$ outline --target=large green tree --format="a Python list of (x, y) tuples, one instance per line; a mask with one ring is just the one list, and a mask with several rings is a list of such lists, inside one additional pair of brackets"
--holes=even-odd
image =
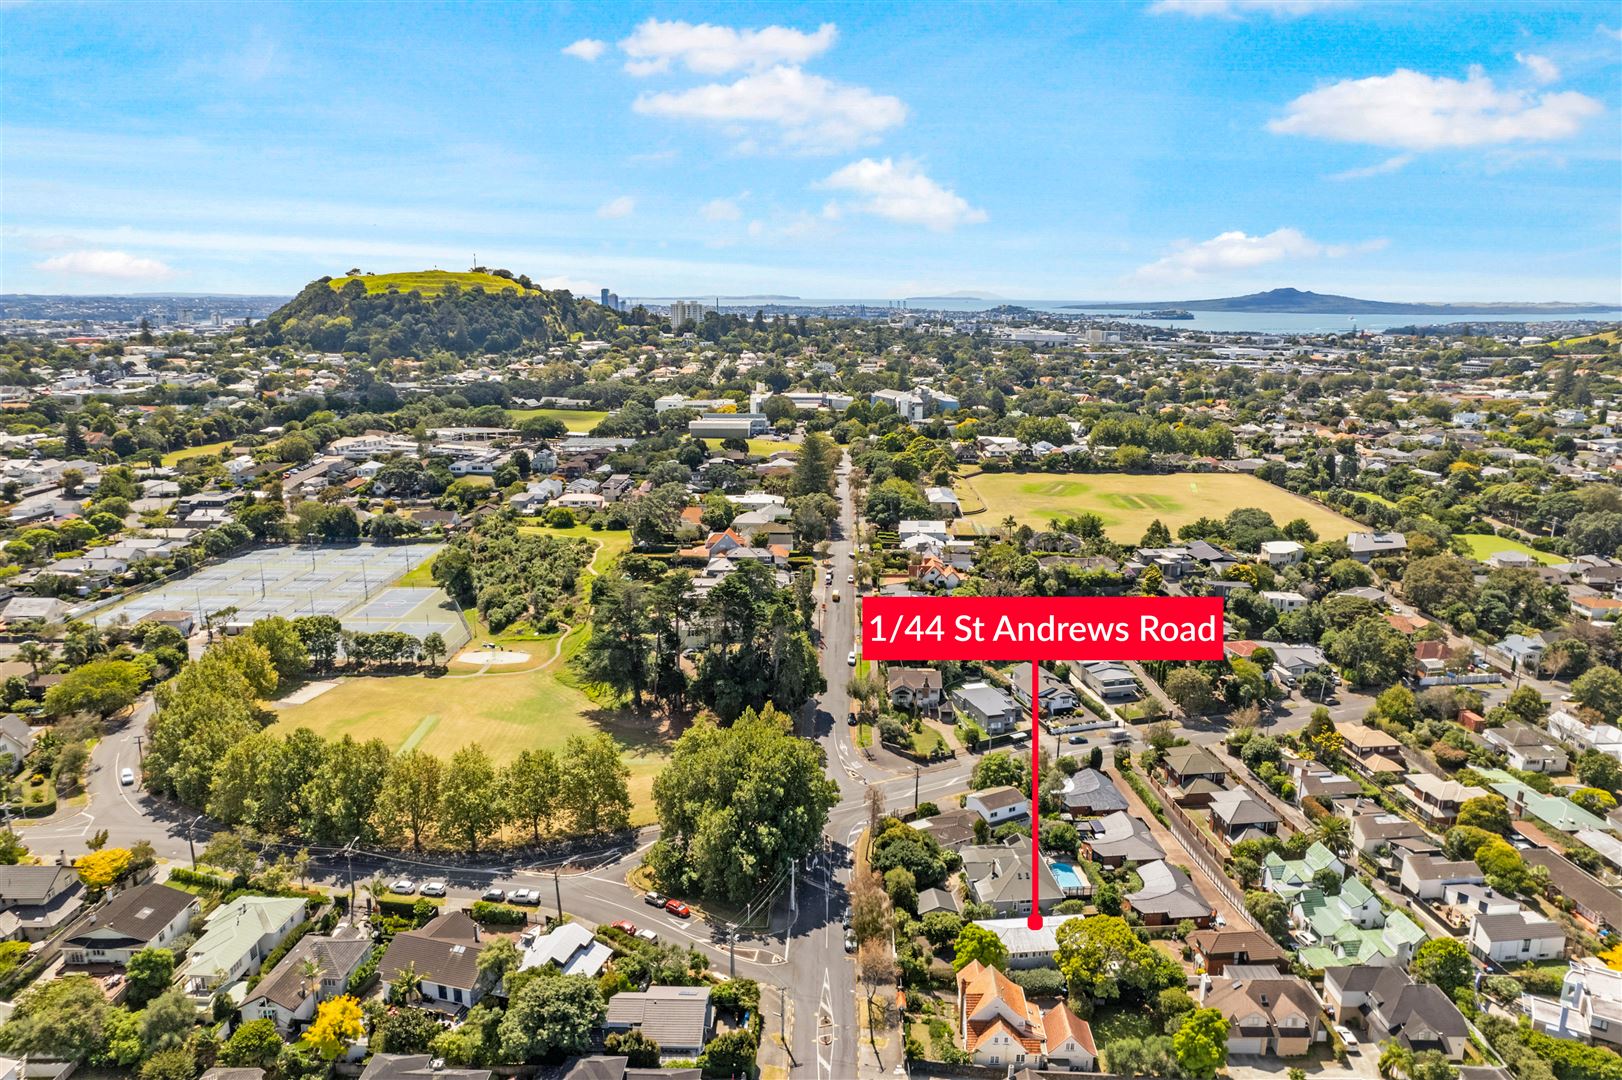
[(442, 834), (461, 840), (472, 855), (477, 853), (480, 838), (499, 828), (504, 818), (503, 803), (495, 769), (483, 747), (473, 742), (456, 751), (445, 769), (441, 783), (437, 824)]
[(576, 734), (567, 740), (559, 760), (559, 808), (569, 816), (573, 831), (580, 834), (621, 831), (629, 827), (630, 798), (628, 789), (629, 767), (625, 764), (619, 745), (606, 733), (600, 732), (589, 736)]
[(595, 983), (585, 976), (568, 976), (545, 967), (525, 976), (510, 994), (509, 1005), (499, 1025), (501, 1060), (513, 1063), (537, 1061), (550, 1056), (580, 1054), (590, 1048), (593, 1030), (600, 1025), (606, 1013), (606, 1007)]
[(439, 818), (445, 771), (444, 764), (435, 756), (416, 748), (396, 756), (379, 793), (374, 812), (379, 833), (386, 839), (408, 836), (414, 850), (421, 851), (424, 837), (431, 832)]
[(1218, 1010), (1213, 1008), (1200, 1008), (1186, 1015), (1172, 1038), (1173, 1050), (1182, 1075), (1195, 1078), (1211, 1078), (1227, 1063), (1230, 1021)]
[(654, 782), (654, 798), (663, 834), (648, 857), (662, 884), (672, 890), (741, 902), (817, 845), (830, 810), (837, 800), (837, 786), (826, 776), (824, 754), (815, 743), (792, 735), (790, 718), (769, 706), (759, 713), (747, 709), (730, 728), (701, 721), (687, 730), (675, 744), (669, 764)]
[(1140, 938), (1122, 917), (1100, 915), (1064, 922), (1057, 931), (1056, 964), (1065, 977), (1071, 997), (1107, 1002), (1128, 998), (1141, 1001), (1150, 1001), (1163, 989), (1183, 983), (1184, 979), (1180, 965)]

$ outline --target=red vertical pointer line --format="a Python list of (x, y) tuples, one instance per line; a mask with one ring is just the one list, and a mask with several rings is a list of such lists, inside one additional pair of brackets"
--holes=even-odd
[(1039, 664), (1033, 659), (1031, 677), (1032, 719), (1030, 780), (1031, 784), (1030, 805), (1031, 833), (1031, 908), (1026, 922), (1030, 930), (1040, 930), (1043, 925), (1043, 918), (1039, 910), (1040, 892), (1039, 813), (1038, 799), (1039, 779)]

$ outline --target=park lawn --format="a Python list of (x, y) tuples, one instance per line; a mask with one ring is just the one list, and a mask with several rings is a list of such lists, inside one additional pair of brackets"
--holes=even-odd
[[(402, 292), (417, 292), (426, 297), (435, 297), (453, 284), (465, 290), (480, 286), (487, 291), (523, 291), (521, 286), (515, 281), (485, 273), (458, 272), (431, 270), (427, 271), (366, 275), (360, 275), (358, 279), (365, 285), (368, 294), (379, 294), (394, 288)], [(330, 284), (334, 291), (340, 291), (352, 278), (345, 276), (331, 279)]]
[(605, 410), (582, 410), (555, 408), (536, 408), (534, 409), (507, 409), (509, 423), (515, 426), (521, 424), (525, 420), (537, 417), (553, 418), (561, 421), (570, 433), (587, 433), (609, 415)]
[(586, 525), (576, 525), (569, 528), (560, 529), (542, 525), (524, 525), (518, 527), (521, 533), (562, 537), (584, 538), (598, 543), (598, 549), (588, 569), (593, 574), (599, 574), (605, 571), (614, 558), (630, 550), (632, 537), (628, 530), (593, 529)]
[[(766, 458), (782, 451), (799, 452), (800, 444), (781, 439), (751, 438), (746, 440), (749, 455)], [(720, 450), (723, 439), (705, 439), (707, 446), (712, 450)]]
[(396, 750), (422, 749), (447, 759), (461, 746), (477, 740), (497, 764), (505, 764), (525, 749), (561, 749), (571, 735), (606, 731), (624, 748), (633, 805), (633, 825), (653, 821), (652, 780), (666, 762), (674, 735), (660, 722), (634, 716), (627, 710), (601, 708), (571, 682), (566, 664), (586, 639), (586, 630), (577, 630), (566, 637), (560, 656), (546, 668), (513, 671), (496, 668), (485, 674), (439, 676), (413, 675), (341, 679), (333, 689), (301, 705), (280, 708), (274, 729), (283, 733), (303, 726), (330, 740), (350, 736), (360, 742), (377, 737)]
[(1099, 514), (1110, 537), (1118, 542), (1137, 543), (1153, 520), (1159, 519), (1175, 537), (1178, 528), (1203, 516), (1221, 519), (1231, 509), (1251, 507), (1269, 512), (1279, 525), (1303, 517), (1322, 539), (1342, 538), (1359, 525), (1325, 507), (1247, 474), (1225, 473), (1130, 474), (1126, 473), (1078, 474), (1020, 473), (983, 473), (968, 481), (988, 508), (985, 519), (990, 526), (1011, 515), (1020, 523), (1043, 529), (1052, 517), (1088, 511)]
[(437, 553), (435, 553), (391, 584), (398, 587), (433, 588), (439, 584), (433, 579), (432, 570)]
[(235, 440), (226, 440), (217, 442), (188, 447), (167, 452), (161, 456), (161, 463), (165, 466), (172, 466), (181, 461), (189, 458), (209, 456), (217, 456), (221, 450), (232, 445)]
[(1529, 555), (1543, 565), (1556, 565), (1570, 560), (1557, 554), (1540, 551), (1518, 540), (1490, 534), (1460, 534), (1456, 537), (1466, 544), (1472, 558), (1484, 562), (1491, 556), (1502, 551), (1516, 551)]

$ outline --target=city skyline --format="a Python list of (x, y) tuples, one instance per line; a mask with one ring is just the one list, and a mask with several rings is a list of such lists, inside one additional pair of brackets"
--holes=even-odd
[(1617, 108), (1622, 39), (1603, 4), (1399, 8), (1375, 4), (1167, 0), (1067, 8), (999, 5), (929, 13), (839, 5), (633, 6), (611, 9), (415, 8), (170, 5), (110, 19), (106, 7), (6, 7), (6, 214), (0, 292), (290, 293), (321, 274), (465, 266), (473, 259), (586, 293), (696, 298), (748, 294), (883, 298), (971, 292), (1018, 298), (1144, 299), (1234, 295), (1285, 285), (1383, 300), (1622, 302)]

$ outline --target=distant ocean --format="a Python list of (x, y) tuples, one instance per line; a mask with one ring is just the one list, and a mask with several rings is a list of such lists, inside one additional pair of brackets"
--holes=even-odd
[[(1193, 311), (1193, 319), (1163, 320), (1133, 318), (1120, 321), (1215, 333), (1310, 334), (1344, 332), (1355, 329), (1377, 332), (1394, 327), (1462, 323), (1599, 322), (1622, 322), (1622, 308), (1593, 312), (1553, 314), (1545, 312), (1497, 313), (1474, 315), (1439, 313), (1407, 315)], [(1006, 305), (1059, 315), (1101, 318), (1130, 315), (1130, 309), (1100, 307), (1079, 310), (1065, 306), (1076, 301), (983, 300), (950, 298), (932, 298), (907, 302), (913, 311), (936, 310), (972, 313)], [(894, 301), (855, 299), (751, 299), (720, 297), (722, 308), (744, 311), (753, 307), (865, 307), (870, 310), (896, 309)]]

